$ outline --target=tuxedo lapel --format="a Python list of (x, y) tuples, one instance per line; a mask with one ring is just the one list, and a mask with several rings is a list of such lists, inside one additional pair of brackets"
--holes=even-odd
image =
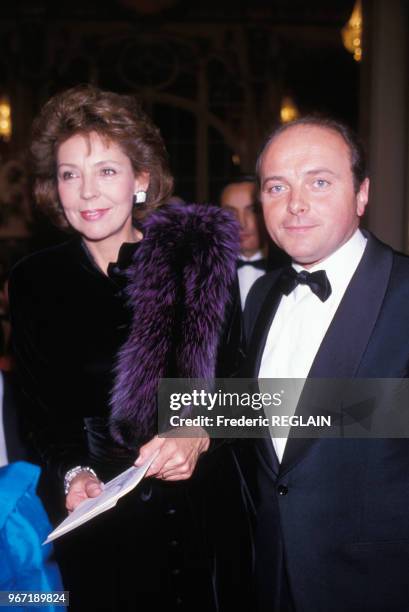
[[(329, 327), (315, 358), (309, 373), (309, 378), (351, 378), (355, 377), (378, 318), (389, 282), (393, 260), (393, 251), (367, 233), (368, 240), (364, 254)], [(285, 473), (294, 466), (317, 439), (293, 438), (290, 432), (280, 469), (280, 474)], [(308, 384), (304, 391), (296, 413), (301, 414), (307, 411), (311, 414), (310, 403), (302, 400), (308, 395)], [(320, 414), (320, 403), (313, 402), (315, 413)]]
[[(256, 316), (256, 322), (253, 328), (247, 352), (247, 356), (241, 376), (244, 378), (258, 378), (258, 373), (260, 368), (260, 364), (270, 327), (276, 313), (282, 294), (277, 287), (277, 279), (280, 275), (277, 273), (262, 302), (261, 308)], [(265, 437), (255, 441), (255, 447), (261, 461), (267, 471), (271, 473), (275, 480), (279, 471), (279, 463), (270, 438)], [(264, 282), (268, 282), (268, 277), (264, 277)], [(249, 316), (248, 312), (245, 312), (245, 316)]]
[(357, 371), (379, 315), (390, 278), (393, 260), (393, 251), (368, 234), (368, 240), (364, 255), (351, 281), (320, 347), (309, 373), (309, 377), (318, 378), (350, 378), (356, 376)]
[(245, 372), (243, 372), (243, 377), (253, 378), (257, 378), (264, 349), (269, 331), (280, 301), (283, 294), (277, 288), (276, 280), (272, 285), (267, 294), (257, 318), (253, 331), (249, 345), (245, 367)]
[(265, 470), (272, 476), (273, 480), (276, 480), (280, 471), (280, 464), (277, 455), (270, 437), (264, 437), (259, 439), (255, 440), (256, 444), (255, 445), (256, 451), (259, 457), (259, 459)]

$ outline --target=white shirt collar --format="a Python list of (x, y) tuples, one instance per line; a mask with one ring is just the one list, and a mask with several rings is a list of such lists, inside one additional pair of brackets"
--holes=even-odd
[[(313, 272), (319, 270), (325, 270), (331, 285), (333, 295), (340, 292), (344, 292), (354, 273), (361, 259), (366, 247), (367, 240), (358, 228), (350, 239), (326, 259), (308, 269), (308, 272)], [(298, 272), (306, 268), (293, 262), (294, 269)]]
[(241, 260), (248, 261), (256, 261), (264, 258), (264, 256), (261, 250), (260, 250), (256, 252), (256, 253), (249, 257), (247, 257), (240, 253), (239, 255), (239, 259)]

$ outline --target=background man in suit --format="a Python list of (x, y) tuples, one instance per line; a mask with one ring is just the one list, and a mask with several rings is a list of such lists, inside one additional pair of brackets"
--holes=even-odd
[(242, 309), (243, 309), (248, 292), (255, 281), (267, 271), (267, 256), (266, 232), (261, 212), (260, 204), (257, 199), (255, 178), (251, 176), (243, 176), (226, 185), (220, 194), (220, 205), (229, 210), (235, 215), (240, 225), (240, 254), (238, 264), (238, 276)]
[[(257, 162), (261, 201), (268, 232), (277, 245), (292, 257), (292, 266), (265, 275), (255, 283), (248, 297), (244, 319), (249, 346), (244, 376), (267, 378), (395, 378), (408, 377), (409, 349), (409, 259), (376, 240), (370, 233), (359, 231), (359, 222), (367, 206), (369, 186), (362, 147), (347, 127), (333, 120), (308, 117), (280, 127), (270, 136)], [(406, 612), (409, 608), (409, 442), (405, 439), (298, 439), (291, 436), (287, 439), (259, 440), (242, 448), (241, 465), (254, 489), (257, 509), (256, 558), (260, 610), (281, 612)], [(252, 482), (252, 464), (257, 478)]]
[(273, 244), (269, 241), (264, 222), (261, 207), (257, 195), (257, 189), (255, 177), (251, 176), (241, 176), (225, 186), (220, 195), (220, 205), (233, 213), (236, 217), (240, 225), (240, 253), (238, 263), (238, 276), (241, 306), (244, 310), (245, 300), (252, 285), (261, 276), (286, 261), (285, 255)]

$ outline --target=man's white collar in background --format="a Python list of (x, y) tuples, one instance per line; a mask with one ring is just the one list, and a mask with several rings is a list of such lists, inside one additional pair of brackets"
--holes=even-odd
[[(241, 305), (243, 311), (244, 309), (245, 301), (247, 297), (249, 291), (251, 287), (258, 278), (265, 274), (265, 270), (260, 270), (251, 266), (242, 266), (238, 271), (238, 278), (239, 282)], [(261, 250), (256, 252), (256, 253), (249, 257), (247, 257), (241, 254), (239, 255), (239, 259), (243, 261), (256, 261), (265, 258)]]

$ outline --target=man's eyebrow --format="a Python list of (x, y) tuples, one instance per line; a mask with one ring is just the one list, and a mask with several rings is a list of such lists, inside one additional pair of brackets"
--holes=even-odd
[(262, 187), (264, 187), (267, 182), (273, 180), (281, 181), (285, 181), (287, 179), (283, 176), (277, 175), (273, 175), (265, 178), (262, 183)]
[(312, 169), (306, 172), (307, 175), (316, 175), (321, 173), (325, 173), (330, 174), (334, 176), (338, 176), (338, 174), (332, 170), (328, 168), (324, 167), (320, 167), (322, 168)]
[[(340, 175), (329, 168), (325, 167), (321, 167), (317, 168), (314, 168), (305, 172), (306, 175), (313, 176), (323, 173), (330, 174), (333, 176), (338, 176)], [(262, 183), (262, 189), (268, 181), (287, 181), (286, 177), (281, 175), (272, 175), (265, 178)]]

